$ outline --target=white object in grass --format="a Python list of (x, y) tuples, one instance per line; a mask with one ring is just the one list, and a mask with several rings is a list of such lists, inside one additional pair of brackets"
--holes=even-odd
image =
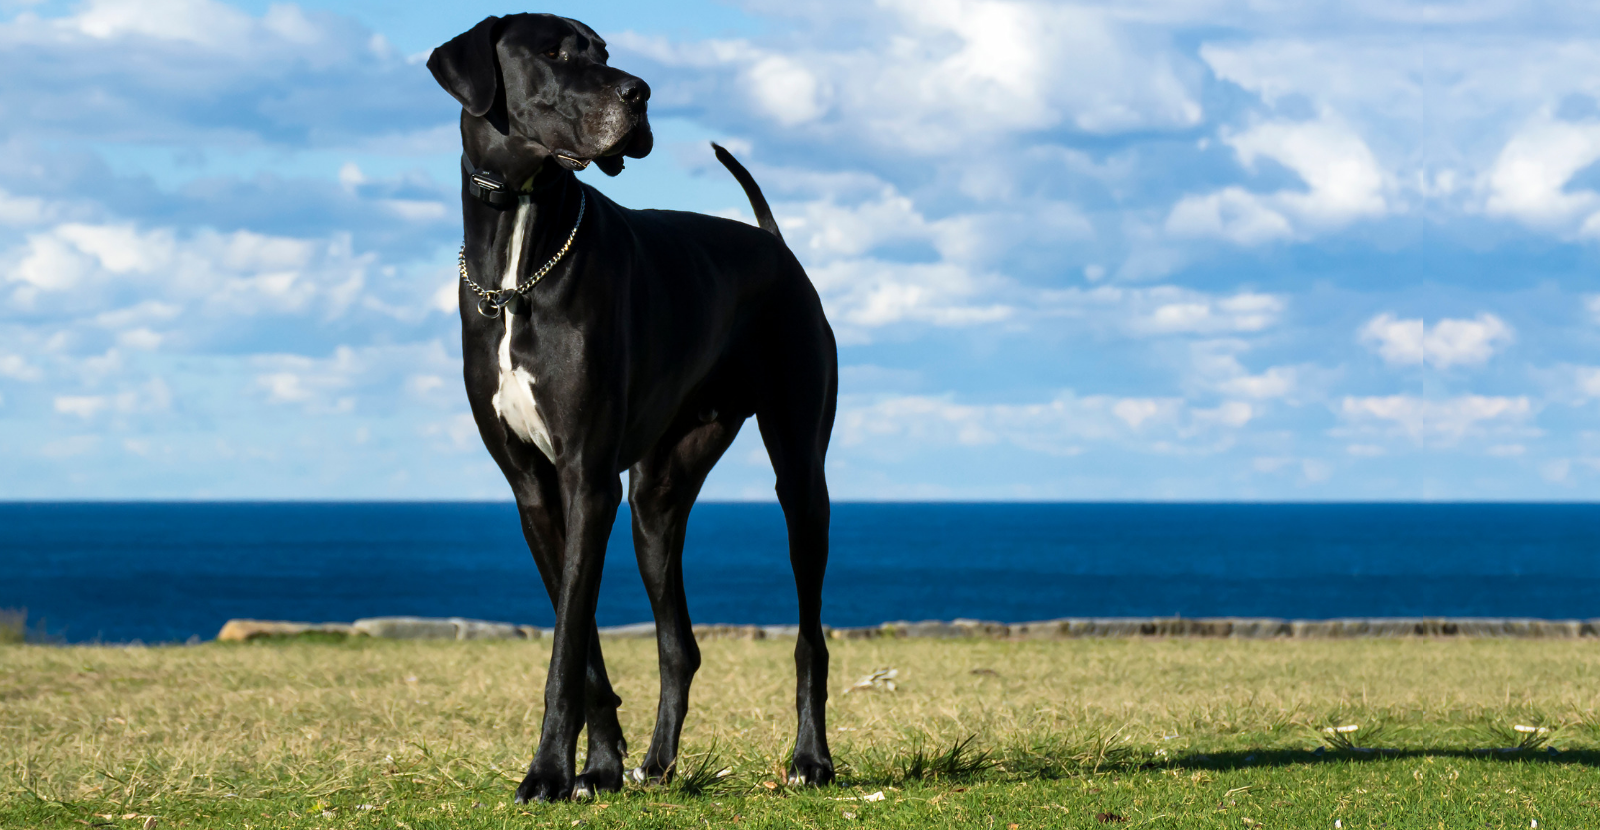
[(898, 675), (898, 670), (890, 668), (876, 670), (845, 690), (846, 694), (860, 690), (867, 690), (881, 688), (892, 692), (898, 689), (894, 680)]

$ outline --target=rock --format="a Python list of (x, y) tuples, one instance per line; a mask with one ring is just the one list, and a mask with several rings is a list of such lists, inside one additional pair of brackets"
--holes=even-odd
[(457, 639), (457, 626), (454, 621), (447, 619), (401, 616), (358, 619), (353, 625), (355, 629), (374, 637), (388, 639)]
[(459, 618), (448, 618), (456, 626), (455, 639), (462, 640), (495, 639), (517, 639), (524, 636), (519, 630), (518, 626), (512, 624)]
[(643, 622), (629, 625), (602, 627), (598, 629), (600, 636), (618, 638), (655, 638), (655, 624), (651, 622)]
[[(1290, 638), (1307, 639), (1351, 638), (1460, 637), (1571, 639), (1600, 637), (1600, 620), (1557, 620), (1489, 618), (1357, 618), (1291, 621), (1273, 618), (1068, 618), (1008, 624), (993, 621), (969, 619), (888, 622), (875, 627), (823, 629), (829, 639), (920, 638), (1064, 639), (1122, 637), (1180, 637), (1256, 639)], [(544, 639), (554, 634), (552, 629), (463, 618), (382, 617), (363, 619), (351, 624), (236, 619), (227, 622), (217, 636), (219, 641), (243, 641), (266, 637), (290, 637), (310, 633), (362, 635), (391, 639)], [(696, 639), (736, 639), (759, 640), (797, 637), (798, 627), (715, 624), (693, 626)], [(653, 622), (600, 628), (601, 636), (621, 638), (648, 638), (656, 635)]]
[(972, 636), (970, 629), (948, 622), (933, 620), (926, 620), (918, 622), (898, 621), (883, 624), (881, 628), (884, 636), (903, 638), (917, 638), (948, 639)]
[(230, 619), (221, 629), (217, 637), (217, 641), (245, 641), (259, 637), (276, 636), (293, 636), (311, 630), (311, 623), (254, 620), (246, 619)]
[(1010, 626), (1011, 636), (1022, 639), (1058, 639), (1070, 636), (1071, 619), (1050, 620), (1018, 623)]
[(765, 633), (759, 626), (749, 625), (709, 624), (711, 625), (696, 625), (692, 628), (696, 640), (721, 639), (732, 639), (759, 640), (765, 638)]
[(961, 618), (954, 619), (950, 624), (963, 632), (962, 636), (970, 637), (1005, 638), (1010, 635), (1010, 626), (999, 622)]
[(1230, 631), (1226, 636), (1241, 639), (1267, 639), (1292, 636), (1293, 632), (1290, 623), (1286, 620), (1270, 618), (1261, 618), (1257, 619), (1238, 619), (1231, 621)]
[(1332, 621), (1322, 620), (1295, 620), (1290, 623), (1291, 636), (1296, 638), (1313, 639), (1326, 639), (1336, 636), (1333, 630), (1335, 625)]
[(359, 633), (351, 625), (340, 623), (324, 623), (316, 624), (301, 622), (252, 620), (248, 619), (233, 619), (224, 624), (217, 637), (217, 641), (245, 641), (268, 637), (289, 637), (309, 633), (320, 633), (350, 636)]

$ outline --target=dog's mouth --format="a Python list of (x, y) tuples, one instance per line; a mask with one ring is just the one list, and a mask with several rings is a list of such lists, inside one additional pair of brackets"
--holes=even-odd
[(615, 176), (623, 170), (623, 157), (643, 158), (653, 148), (653, 135), (645, 116), (641, 113), (633, 126), (624, 132), (606, 148), (593, 155), (562, 148), (551, 150), (551, 156), (561, 167), (574, 172), (584, 170), (593, 162), (609, 176)]
[(570, 152), (561, 150), (557, 150), (552, 153), (552, 157), (563, 167), (572, 171), (580, 171), (586, 169), (593, 159), (584, 158)]

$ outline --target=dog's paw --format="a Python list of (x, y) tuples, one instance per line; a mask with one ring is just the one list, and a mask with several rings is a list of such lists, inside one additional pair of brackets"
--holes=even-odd
[(622, 789), (623, 781), (623, 775), (622, 771), (602, 770), (587, 770), (576, 778), (571, 796), (575, 800), (590, 798), (604, 792), (616, 792)]
[(811, 758), (796, 756), (789, 771), (788, 784), (792, 786), (826, 786), (833, 783), (835, 775), (831, 759), (825, 757), (819, 758)]
[(668, 782), (671, 777), (670, 768), (662, 768), (658, 765), (647, 763), (628, 771), (627, 776), (633, 782), (644, 785), (662, 785)]
[(515, 797), (516, 803), (521, 804), (536, 802), (563, 801), (573, 797), (573, 784), (563, 776), (542, 773), (535, 770), (529, 772), (517, 789)]

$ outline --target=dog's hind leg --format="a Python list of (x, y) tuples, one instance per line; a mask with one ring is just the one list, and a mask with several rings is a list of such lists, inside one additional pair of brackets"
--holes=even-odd
[(634, 543), (640, 571), (651, 603), (656, 626), (661, 684), (657, 721), (651, 743), (642, 763), (631, 775), (639, 782), (665, 782), (673, 773), (692, 680), (700, 664), (700, 653), (692, 630), (683, 586), (682, 555), (689, 513), (708, 473), (736, 436), (743, 419), (727, 418), (696, 426), (681, 437), (670, 436), (630, 469), (630, 497)]
[(776, 474), (776, 492), (785, 515), (799, 607), (799, 624), (796, 651), (798, 732), (789, 776), (791, 784), (824, 785), (831, 783), (835, 773), (827, 743), (825, 709), (827, 697), (828, 651), (821, 623), (822, 585), (828, 557), (829, 499), (823, 463), (835, 409), (836, 379), (832, 361), (796, 359), (776, 384), (777, 394), (756, 413), (761, 433)]
[[(582, 797), (604, 791), (616, 791), (622, 787), (626, 744), (617, 716), (621, 699), (612, 689), (605, 666), (597, 631), (592, 622), (585, 679), (584, 705), (588, 747), (585, 768), (574, 782), (573, 797)], [(559, 496), (552, 482), (542, 485), (535, 476), (528, 476), (515, 487), (523, 531), (553, 605), (557, 602), (564, 546), (564, 524), (559, 509)]]

